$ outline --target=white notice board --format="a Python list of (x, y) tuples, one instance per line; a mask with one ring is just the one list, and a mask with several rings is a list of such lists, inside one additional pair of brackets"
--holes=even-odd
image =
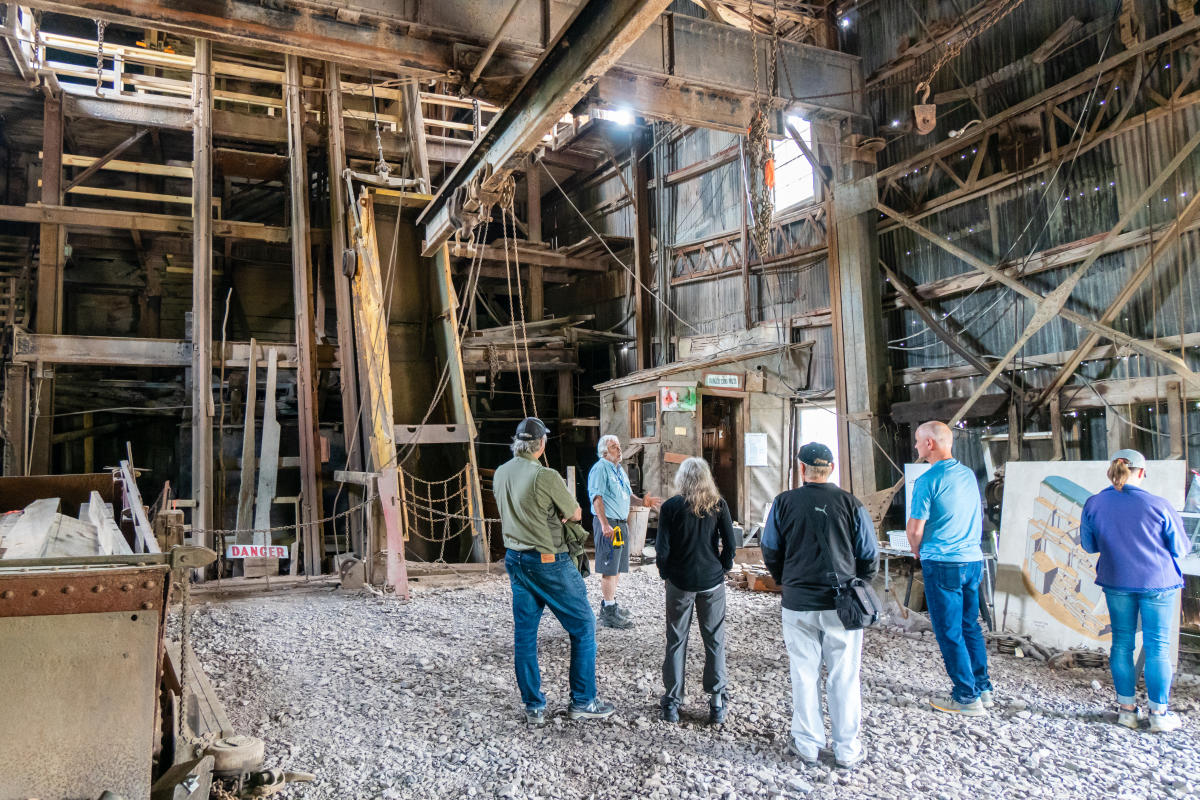
[(744, 437), (745, 463), (746, 467), (768, 467), (768, 435), (764, 433), (746, 433)]

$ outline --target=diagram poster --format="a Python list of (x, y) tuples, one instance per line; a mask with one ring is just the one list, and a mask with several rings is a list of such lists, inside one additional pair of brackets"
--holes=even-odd
[[(1091, 495), (1111, 485), (1106, 476), (1108, 462), (1009, 462), (1006, 466), (998, 560), (999, 568), (995, 606), (998, 621), (1009, 630), (1030, 635), (1034, 640), (1056, 648), (1087, 647), (1107, 649), (1111, 641), (1111, 629), (1103, 590), (1095, 584), (1097, 556), (1082, 551), (1079, 528), (1083, 505)], [(1166, 498), (1176, 508), (1182, 507), (1185, 482), (1185, 466), (1183, 461), (1149, 461), (1143, 489)]]

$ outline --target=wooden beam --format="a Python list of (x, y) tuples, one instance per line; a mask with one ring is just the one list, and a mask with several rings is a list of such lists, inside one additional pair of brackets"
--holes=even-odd
[[(1097, 321), (1106, 324), (1111, 324), (1153, 272), (1157, 261), (1171, 246), (1178, 242), (1181, 230), (1200, 214), (1200, 194), (1196, 194), (1170, 224), (1166, 232), (1153, 246), (1150, 252), (1129, 277)], [(1091, 331), (1039, 396), (1038, 404), (1042, 403), (1053, 393), (1059, 390), (1100, 341), (1101, 337)]]
[(149, 129), (140, 128), (103, 156), (95, 160), (68, 183), (64, 191), (69, 193), (73, 187), (78, 186), (98, 171), (103, 168), (124, 151), (143, 138)]
[[(27, 334), (19, 329), (14, 331), (12, 360), (17, 363), (34, 364), (40, 363), (85, 366), (163, 367), (180, 368), (192, 366), (192, 345), (189, 340), (148, 338), (83, 336), (44, 334)], [(228, 368), (244, 368), (248, 366), (250, 346), (244, 342), (226, 342), (224, 362)], [(296, 347), (290, 344), (259, 343), (258, 365), (265, 366), (266, 362), (260, 351), (262, 347), (274, 347), (282, 357), (281, 367), (291, 369), (297, 366)], [(219, 354), (213, 354), (211, 363), (215, 366), (219, 363)], [(333, 367), (333, 362), (322, 362), (323, 369)]]
[[(271, 527), (270, 513), (276, 491), (279, 461), (279, 451), (281, 427), (277, 420), (276, 398), (277, 378), (277, 351), (270, 347), (267, 352), (267, 371), (261, 446), (255, 504), (254, 529), (251, 542), (258, 545), (271, 545), (271, 536), (267, 530)], [(293, 552), (292, 564), (299, 560)], [(301, 544), (298, 537), (296, 545)]]
[(413, 175), (423, 183), (422, 191), (428, 193), (432, 192), (424, 116), (421, 107), (421, 94), (416, 82), (407, 82), (402, 86), (404, 122), (405, 133), (409, 141), (409, 151), (412, 165)]
[[(37, 333), (54, 334), (62, 331), (63, 281), (65, 230), (61, 225), (44, 220), (39, 227), (39, 256), (36, 288), (37, 308), (34, 320)], [(60, 204), (62, 200), (63, 107), (61, 94), (48, 94), (43, 101), (43, 124), (41, 201), (46, 204)], [(54, 380), (38, 376), (34, 380), (33, 394), (36, 408), (30, 433), (32, 441), (28, 467), (32, 474), (48, 474), (51, 470), (51, 435), (53, 423)]]
[[(510, 247), (513, 241), (517, 241), (517, 258), (522, 265), (534, 265), (564, 269), (573, 269), (591, 272), (606, 272), (609, 266), (599, 260), (576, 257), (548, 250), (524, 246), (517, 240), (508, 239)], [(495, 244), (471, 247), (463, 242), (450, 245), (450, 255), (459, 258), (469, 258), (480, 257), (486, 261), (505, 262), (505, 240), (497, 240)], [(511, 250), (508, 255), (510, 262), (513, 257)]]
[[(72, 229), (110, 229), (156, 233), (193, 234), (193, 217), (72, 207), (44, 204), (33, 204), (25, 206), (0, 206), (0, 221), (5, 221), (59, 225)], [(281, 243), (289, 242), (289, 229), (252, 223), (223, 220), (215, 220), (210, 222), (211, 236)], [(211, 189), (208, 204), (211, 208)]]
[(324, 556), (323, 529), (318, 521), (322, 516), (320, 440), (318, 426), (314, 339), (313, 289), (309, 232), (309, 176), (303, 134), (305, 112), (301, 86), (302, 68), (298, 56), (286, 54), (284, 90), (289, 133), (288, 146), (290, 174), (289, 192), (291, 230), (298, 233), (292, 237), (292, 280), (298, 362), (297, 385), (298, 430), (301, 470), (300, 534), (304, 543), (305, 574), (312, 576), (320, 574)]
[[(197, 209), (192, 230), (192, 410), (192, 457), (191, 461), (192, 497), (196, 504), (192, 519), (193, 529), (200, 531), (212, 528), (213, 444), (212, 415), (212, 170), (211, 113), (212, 108), (211, 43), (204, 39), (197, 39), (193, 81), (193, 208)], [(197, 544), (213, 547), (213, 536), (201, 532)]]
[[(334, 285), (339, 358), (342, 366), (340, 381), (344, 441), (347, 453), (347, 470), (360, 471), (363, 464), (363, 442), (359, 435), (361, 428), (359, 424), (360, 404), (352, 306), (350, 276), (346, 274), (344, 267), (347, 251), (347, 237), (346, 218), (347, 207), (346, 184), (340, 177), (346, 166), (340, 66), (333, 62), (327, 62), (325, 88), (329, 126), (328, 139), (328, 156), (330, 167), (330, 206), (332, 261), (332, 277)], [(356, 515), (351, 521), (357, 531), (359, 523)]]

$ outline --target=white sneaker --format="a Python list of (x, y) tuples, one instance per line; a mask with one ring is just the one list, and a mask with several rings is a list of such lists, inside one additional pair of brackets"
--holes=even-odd
[(1163, 713), (1150, 713), (1150, 730), (1153, 732), (1171, 732), (1177, 730), (1182, 727), (1182, 722), (1178, 716), (1172, 712), (1168, 711)]
[(1118, 707), (1118, 715), (1117, 724), (1135, 730), (1139, 729), (1143, 716), (1141, 710), (1137, 708), (1133, 710), (1128, 710)]
[(993, 708), (995, 705), (994, 690), (985, 690), (980, 692), (979, 698), (984, 708), (989, 709)]

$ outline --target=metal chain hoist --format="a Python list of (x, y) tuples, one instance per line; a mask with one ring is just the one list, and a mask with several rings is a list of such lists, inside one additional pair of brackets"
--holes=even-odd
[(107, 24), (106, 20), (96, 19), (95, 21), (97, 32), (96, 78), (95, 94), (100, 97), (102, 93), (102, 76), (104, 57), (103, 51), (104, 41), (104, 35)]

